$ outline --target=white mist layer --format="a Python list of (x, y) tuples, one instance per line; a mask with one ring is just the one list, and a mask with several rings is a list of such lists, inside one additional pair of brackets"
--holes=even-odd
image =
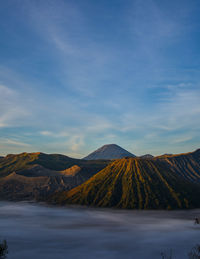
[(67, 259), (80, 259), (84, 258), (91, 259), (119, 259), (123, 258), (128, 259), (161, 259), (161, 251), (169, 255), (171, 249), (174, 259), (181, 259), (188, 258), (187, 255), (193, 246), (200, 242), (200, 226), (194, 225), (194, 218), (200, 215), (200, 210), (180, 211), (127, 211), (79, 208), (74, 208), (70, 207), (66, 208), (50, 207), (27, 203), (22, 203), (0, 202), (0, 239), (7, 239), (9, 251), (8, 259), (19, 259), (23, 258), (36, 259)]

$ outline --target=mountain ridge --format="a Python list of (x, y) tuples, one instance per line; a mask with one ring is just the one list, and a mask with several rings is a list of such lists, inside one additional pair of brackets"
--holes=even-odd
[(107, 160), (91, 160), (76, 159), (57, 154), (47, 154), (39, 152), (31, 153), (12, 154), (0, 159), (0, 198), (12, 200), (32, 200), (32, 199), (45, 201), (49, 200), (54, 203), (63, 204), (77, 204), (104, 207), (110, 207), (138, 209), (150, 209), (161, 208), (159, 209), (173, 208), (177, 209), (184, 208), (196, 208), (200, 206), (196, 198), (200, 196), (200, 148), (195, 151), (179, 154), (167, 154), (155, 157), (126, 157), (121, 159)]
[(110, 162), (106, 161), (90, 161), (71, 158), (63, 155), (55, 154), (47, 154), (39, 152), (33, 153), (28, 153), (24, 152), (19, 154), (10, 154), (0, 160), (0, 199), (17, 200), (28, 200), (32, 199), (41, 200), (45, 200), (47, 196), (56, 191), (68, 190), (80, 184), (105, 167)]
[(128, 209), (179, 209), (196, 208), (200, 207), (200, 201), (198, 197), (200, 197), (200, 150), (195, 150), (197, 151), (186, 154), (161, 157), (156, 157), (151, 159), (135, 158), (125, 158), (116, 160), (111, 163), (84, 183), (69, 191), (55, 194), (50, 200), (54, 203), (61, 204), (72, 204), (87, 205), (97, 207), (110, 207)]

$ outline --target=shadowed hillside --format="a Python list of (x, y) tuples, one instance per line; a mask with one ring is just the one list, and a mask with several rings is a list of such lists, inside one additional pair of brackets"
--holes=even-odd
[(67, 192), (59, 193), (55, 195), (52, 199), (53, 202), (61, 204), (74, 204), (89, 205), (103, 207), (130, 208), (141, 209), (162, 209), (189, 208), (200, 207), (200, 182), (200, 150), (194, 151), (196, 152), (186, 154), (170, 156), (163, 156), (152, 159), (146, 159), (132, 158), (120, 159), (115, 161), (81, 185)]
[(196, 151), (188, 153), (176, 155), (167, 155), (159, 156), (154, 159), (156, 161), (162, 161), (168, 163), (170, 168), (173, 172), (178, 174), (188, 180), (193, 182), (200, 181), (200, 149), (196, 150)]
[(86, 161), (81, 159), (77, 159), (71, 158), (67, 156), (58, 154), (47, 154), (38, 152), (36, 153), (23, 153), (14, 155), (12, 154), (8, 155), (0, 160), (0, 177), (1, 177), (5, 176), (14, 171), (18, 171), (30, 168), (31, 166), (36, 164), (44, 167), (47, 169), (54, 170), (58, 171), (67, 169), (74, 165), (78, 165), (78, 166), (90, 169), (94, 169), (94, 171), (104, 168), (108, 163), (108, 161)]
[(86, 161), (79, 159), (75, 159), (62, 155), (53, 154), (49, 155), (42, 153), (23, 153), (16, 155), (8, 155), (0, 160), (0, 199), (18, 200), (33, 199), (45, 200), (47, 196), (56, 191), (70, 190), (70, 189), (79, 185), (88, 179), (107, 165), (109, 161)]

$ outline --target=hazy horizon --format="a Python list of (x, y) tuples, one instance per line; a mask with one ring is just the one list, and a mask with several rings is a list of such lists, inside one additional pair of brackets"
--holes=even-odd
[[(0, 155), (5, 156), (12, 154), (16, 155), (22, 153), (41, 153), (50, 154), (48, 155), (53, 154), (59, 154), (74, 158), (81, 159), (85, 157), (85, 156), (77, 157), (75, 156), (73, 157), (67, 154), (60, 153), (50, 152), (52, 153), (39, 151), (28, 152), (24, 151), (22, 152), (14, 153), (0, 154)], [(168, 154), (176, 155), (184, 153), (183, 154), (185, 153), (183, 152), (179, 152), (181, 153), (163, 153), (155, 155), (155, 157), (158, 156)], [(141, 154), (137, 154), (133, 153), (133, 155), (137, 156), (135, 157), (139, 156), (146, 155), (148, 154), (152, 155), (154, 154), (151, 154), (147, 152), (148, 153)], [(97, 147), (95, 150), (91, 150), (87, 155), (86, 153), (86, 156), (95, 151), (101, 147)], [(193, 150), (188, 150), (187, 153), (193, 152), (197, 150), (197, 149)], [(106, 144), (104, 145), (108, 145), (110, 144)], [(130, 151), (128, 150), (127, 150), (128, 152)], [(122, 148), (124, 148), (123, 146)]]
[(137, 0), (86, 1), (54, 0), (15, 0), (0, 2), (0, 27), (1, 31), (0, 52), (0, 155), (5, 155), (11, 153), (32, 152), (57, 153), (79, 158), (83, 157), (106, 143), (115, 143), (132, 153), (138, 155), (149, 153), (153, 155), (168, 153), (181, 153), (193, 151), (200, 148), (200, 33), (200, 2), (196, 0), (190, 1), (182, 0), (169, 1), (149, 0), (145, 1)]

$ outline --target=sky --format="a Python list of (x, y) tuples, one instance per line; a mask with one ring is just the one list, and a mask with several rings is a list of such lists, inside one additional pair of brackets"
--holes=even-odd
[(153, 0), (103, 0), (99, 1), (95, 0), (9, 0), (0, 2), (0, 155), (5, 155), (9, 153), (32, 152), (59, 153), (79, 158), (83, 157), (94, 150), (105, 144), (114, 143), (137, 155), (149, 153), (156, 155), (167, 153), (180, 153), (192, 151), (200, 147), (200, 0), (171, 0), (167, 1)]

